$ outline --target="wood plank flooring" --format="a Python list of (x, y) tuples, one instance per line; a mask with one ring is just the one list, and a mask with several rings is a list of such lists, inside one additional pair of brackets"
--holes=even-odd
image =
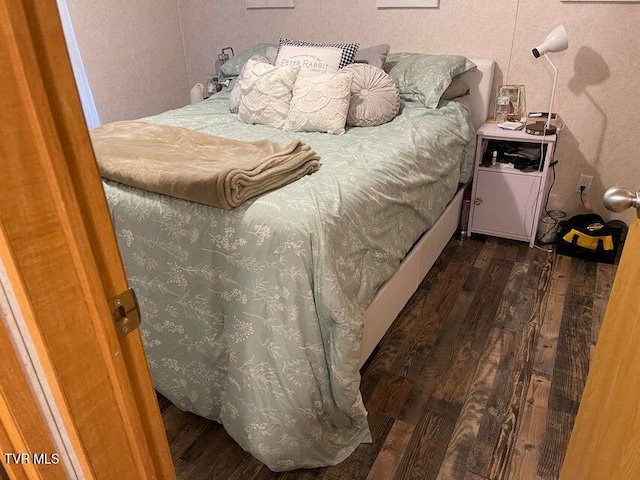
[(351, 457), (336, 467), (279, 473), (273, 473), (239, 447), (218, 424), (177, 409), (160, 395), (159, 400), (179, 480), (225, 479), (378, 480), (552, 480), (558, 477), (615, 273), (614, 265), (590, 263), (529, 248), (525, 243), (475, 235), (472, 239), (454, 237), (363, 369), (361, 389), (368, 411), (373, 443), (360, 445)]

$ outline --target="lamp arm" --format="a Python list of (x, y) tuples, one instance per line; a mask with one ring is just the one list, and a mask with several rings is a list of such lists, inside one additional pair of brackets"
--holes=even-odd
[(546, 53), (544, 56), (554, 70), (554, 78), (552, 91), (551, 96), (548, 113), (548, 118), (546, 126), (546, 130), (548, 130), (550, 126), (551, 119), (556, 89), (558, 76), (558, 71), (554, 64), (550, 59)]

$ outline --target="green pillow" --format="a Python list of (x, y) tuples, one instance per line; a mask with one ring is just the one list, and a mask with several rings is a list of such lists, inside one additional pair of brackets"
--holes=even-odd
[(222, 82), (227, 79), (237, 77), (248, 60), (255, 55), (260, 55), (268, 57), (267, 52), (268, 49), (272, 48), (274, 53), (277, 51), (277, 45), (265, 43), (260, 43), (246, 50), (231, 58), (222, 65), (219, 72), (218, 71), (219, 82)]
[(454, 77), (477, 66), (464, 56), (454, 55), (433, 55), (407, 52), (390, 54), (385, 65), (385, 69), (395, 82), (402, 99), (422, 103), (428, 108), (437, 108), (442, 95), (450, 85)]

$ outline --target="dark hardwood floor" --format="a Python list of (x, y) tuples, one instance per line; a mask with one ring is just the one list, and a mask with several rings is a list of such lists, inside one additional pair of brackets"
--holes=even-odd
[(181, 411), (160, 396), (160, 406), (179, 479), (324, 479), (516, 480), (557, 479), (575, 417), (615, 272), (614, 265), (590, 263), (529, 248), (525, 243), (473, 235), (473, 239), (454, 237), (363, 369), (361, 389), (368, 410), (373, 443), (360, 445), (351, 457), (336, 467), (274, 474), (234, 443), (219, 424)]

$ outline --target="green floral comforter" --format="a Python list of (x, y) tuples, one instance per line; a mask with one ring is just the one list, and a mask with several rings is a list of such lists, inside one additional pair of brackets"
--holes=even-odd
[(242, 123), (228, 111), (228, 94), (222, 93), (202, 103), (145, 119), (243, 140), (269, 139), (284, 144), (301, 137), (321, 155), (321, 170), (294, 183), (252, 199), (237, 208), (227, 211), (139, 190), (105, 180), (104, 185), (130, 285), (137, 291), (143, 319), (142, 334), (156, 389), (181, 408), (220, 422), (238, 443), (273, 470), (332, 465), (344, 460), (360, 443), (371, 440), (360, 392), (359, 358), (363, 313), (378, 288), (394, 271), (418, 237), (431, 226), (471, 170), (469, 147), (474, 134), (464, 107), (450, 102), (433, 111), (409, 102), (394, 121), (378, 127), (349, 129), (343, 136), (315, 133), (295, 133)]

